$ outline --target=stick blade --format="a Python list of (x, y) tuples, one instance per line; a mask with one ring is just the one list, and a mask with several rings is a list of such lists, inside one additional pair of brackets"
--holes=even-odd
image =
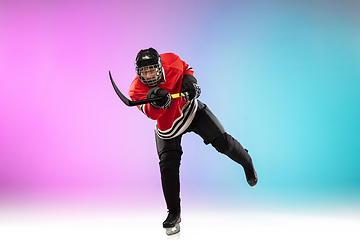
[(118, 88), (113, 80), (110, 70), (109, 72), (109, 76), (113, 87), (116, 93), (123, 102), (128, 106), (133, 106), (135, 105), (131, 103), (133, 102), (129, 100), (126, 96), (122, 94), (120, 90)]

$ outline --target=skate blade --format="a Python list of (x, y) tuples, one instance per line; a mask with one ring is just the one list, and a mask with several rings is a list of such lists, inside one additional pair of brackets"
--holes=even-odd
[(168, 236), (176, 234), (180, 232), (180, 225), (178, 224), (174, 224), (176, 225), (172, 228), (166, 228), (166, 233)]

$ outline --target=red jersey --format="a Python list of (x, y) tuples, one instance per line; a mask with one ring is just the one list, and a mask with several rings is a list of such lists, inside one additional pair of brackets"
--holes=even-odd
[[(192, 121), (195, 115), (198, 103), (196, 98), (187, 102), (183, 97), (172, 99), (172, 104), (169, 109), (155, 108), (149, 104), (145, 104), (137, 106), (147, 117), (157, 121), (156, 127), (156, 131), (159, 137), (163, 139), (170, 139), (179, 135), (185, 131)], [(161, 81), (157, 86), (164, 89), (172, 94), (181, 92), (181, 88), (183, 76), (187, 74), (193, 75), (194, 72), (190, 66), (179, 58), (180, 57), (172, 53), (167, 53), (163, 54), (160, 54), (163, 71), (163, 76)], [(129, 94), (130, 98), (134, 101), (146, 99), (147, 92), (151, 89), (143, 84), (138, 77), (137, 75), (130, 87)]]

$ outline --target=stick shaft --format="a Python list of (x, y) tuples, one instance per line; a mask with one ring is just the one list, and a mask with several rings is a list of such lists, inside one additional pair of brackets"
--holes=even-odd
[[(140, 100), (136, 101), (132, 101), (129, 99), (123, 94), (121, 92), (116, 85), (112, 78), (111, 73), (109, 70), (109, 76), (113, 87), (116, 93), (121, 100), (128, 106), (133, 106), (140, 105), (148, 103), (150, 103), (162, 100), (163, 98), (164, 97), (159, 97), (147, 99)], [(186, 97), (189, 94), (186, 92), (182, 93), (171, 94), (172, 98)]]

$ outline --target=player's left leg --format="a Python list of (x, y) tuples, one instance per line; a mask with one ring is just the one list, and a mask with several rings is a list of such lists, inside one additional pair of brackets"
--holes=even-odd
[(247, 151), (243, 147), (237, 140), (227, 133), (222, 125), (215, 115), (213, 114), (207, 106), (199, 101), (199, 108), (196, 115), (194, 120), (191, 126), (191, 130), (200, 135), (203, 139), (205, 144), (211, 143), (214, 148), (221, 153), (223, 153), (236, 162), (242, 165), (244, 169), (248, 184), (251, 186), (255, 186), (257, 182), (257, 175), (251, 158)]
[(244, 169), (247, 181), (250, 186), (255, 186), (258, 180), (256, 171), (255, 170), (252, 160), (246, 149), (244, 149), (242, 145), (235, 139), (230, 135), (226, 133), (224, 133), (211, 142), (212, 146), (218, 151), (226, 155), (233, 160), (238, 163), (242, 165)]

